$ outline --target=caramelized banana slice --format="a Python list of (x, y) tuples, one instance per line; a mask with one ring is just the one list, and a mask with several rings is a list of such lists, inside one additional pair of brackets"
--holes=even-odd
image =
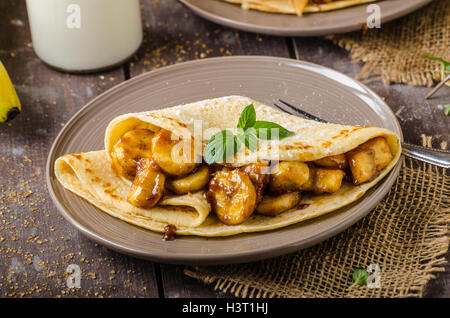
[(183, 178), (174, 180), (166, 180), (166, 187), (170, 190), (177, 194), (185, 194), (189, 192), (193, 192), (198, 191), (204, 188), (208, 183), (210, 179), (210, 172), (208, 166), (201, 166), (197, 171)]
[(393, 157), (386, 139), (383, 137), (376, 137), (366, 142), (355, 149), (347, 153), (348, 160), (352, 174), (354, 184), (360, 184), (372, 180), (378, 176), (380, 171), (388, 165), (392, 161)]
[(332, 193), (337, 191), (340, 189), (345, 173), (343, 170), (337, 169), (315, 168), (314, 176), (314, 180), (313, 191), (318, 194), (323, 193)]
[(143, 158), (138, 161), (136, 176), (132, 184), (127, 200), (131, 204), (137, 207), (149, 209), (156, 205), (163, 195), (165, 179), (165, 175), (161, 173), (159, 167), (154, 163), (152, 159), (147, 158)]
[(310, 169), (310, 177), (306, 183), (301, 186), (299, 190), (304, 191), (313, 191), (318, 194), (323, 193), (331, 193), (339, 190), (342, 184), (343, 179), (346, 174), (343, 170), (337, 169), (329, 169), (316, 167), (311, 164), (309, 167)]
[(256, 203), (256, 193), (255, 188), (248, 175), (238, 169), (232, 170), (223, 169), (223, 170), (217, 172), (210, 182), (207, 197), (212, 206), (214, 211), (218, 217), (224, 224), (231, 225), (239, 224), (245, 221), (254, 211)]
[(299, 203), (300, 199), (300, 194), (296, 192), (289, 192), (278, 196), (271, 196), (265, 195), (261, 202), (257, 206), (255, 212), (261, 214), (269, 216), (275, 216), (281, 213), (294, 207)]
[(255, 187), (256, 194), (257, 198), (257, 204), (262, 200), (263, 194), (265, 186), (269, 183), (270, 179), (269, 168), (269, 162), (258, 162), (256, 163), (250, 164), (241, 168), (242, 171), (248, 174)]
[(384, 137), (377, 137), (368, 141), (360, 146), (361, 149), (370, 149), (374, 151), (374, 158), (377, 170), (380, 171), (388, 165), (392, 161), (393, 157), (392, 153), (391, 153), (389, 145)]
[(309, 177), (307, 181), (298, 189), (301, 191), (313, 191), (314, 189), (316, 170), (317, 169), (313, 164), (309, 163), (308, 165), (309, 171)]
[(348, 168), (348, 164), (347, 159), (345, 154), (339, 154), (341, 155), (330, 156), (322, 158), (318, 160), (316, 160), (313, 162), (319, 166), (327, 168), (333, 168), (345, 170)]
[(151, 140), (153, 136), (153, 132), (146, 129), (136, 129), (127, 132), (116, 142), (111, 152), (112, 166), (117, 174), (126, 178), (132, 180), (136, 174), (137, 162), (140, 158), (151, 158)]
[(378, 174), (375, 161), (375, 155), (373, 149), (363, 149), (359, 147), (347, 153), (347, 156), (349, 164), (353, 179), (353, 183), (356, 185), (369, 181), (373, 180)]
[(172, 132), (162, 129), (156, 133), (152, 140), (151, 150), (152, 152), (152, 156), (158, 166), (166, 173), (172, 176), (183, 176), (188, 174), (194, 170), (196, 166), (194, 159), (194, 141), (192, 136), (190, 140), (172, 140)]
[(300, 189), (302, 185), (306, 183), (310, 177), (309, 168), (307, 164), (301, 162), (291, 161), (282, 161), (273, 168), (270, 180), (270, 189), (275, 192), (279, 192), (296, 191)]

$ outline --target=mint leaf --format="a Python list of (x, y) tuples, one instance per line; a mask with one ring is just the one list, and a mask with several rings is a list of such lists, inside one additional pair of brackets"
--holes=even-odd
[(237, 136), (236, 134), (235, 138), (237, 145), (237, 149), (240, 150), (240, 149), (245, 143), (245, 133), (244, 129), (240, 128), (238, 128), (237, 131)]
[(258, 139), (259, 138), (268, 140), (273, 139), (277, 137), (280, 139), (287, 137), (293, 134), (295, 132), (290, 131), (283, 127), (275, 123), (266, 121), (256, 121), (253, 127), (256, 131)]
[(219, 132), (212, 136), (207, 145), (205, 149), (205, 161), (209, 164), (211, 164), (224, 161), (228, 156), (234, 155), (237, 151), (237, 144), (236, 139), (232, 132), (228, 130), (224, 130)]
[(444, 112), (446, 116), (449, 116), (450, 114), (450, 104), (449, 104), (447, 105), (446, 106)]
[(245, 145), (245, 135), (242, 129), (239, 128), (238, 130), (238, 134), (235, 136), (235, 140), (237, 148), (238, 152), (244, 143)]
[[(450, 62), (443, 59), (442, 58), (433, 56), (429, 54), (426, 54), (425, 57), (426, 58), (431, 60), (438, 61), (441, 63), (441, 80), (444, 80), (446, 71), (450, 71)], [(445, 85), (450, 86), (450, 83), (445, 83)]]
[(217, 133), (211, 137), (205, 149), (205, 160), (208, 164), (212, 164), (220, 160), (223, 156), (224, 150), (224, 146), (222, 138), (223, 134), (222, 135), (223, 131)]
[(441, 62), (447, 70), (450, 70), (450, 62), (443, 59), (442, 58), (433, 56), (429, 54), (427, 54), (426, 53), (425, 58), (432, 60)]
[(256, 151), (257, 150), (258, 142), (257, 134), (255, 129), (254, 128), (250, 128), (246, 130), (244, 136), (244, 143), (246, 147), (247, 148), (252, 151)]
[(254, 128), (250, 128), (244, 131), (243, 129), (239, 128), (238, 133), (236, 137), (237, 145), (237, 149), (239, 150), (243, 144), (245, 147), (252, 151), (256, 151), (258, 144), (258, 140), (257, 136), (256, 131)]
[(267, 139), (284, 138), (293, 134), (294, 133), (275, 123), (266, 121), (256, 121), (256, 113), (253, 104), (249, 104), (242, 112), (237, 125), (238, 131), (236, 137), (230, 130), (224, 130), (213, 135), (209, 141), (205, 149), (205, 161), (209, 164), (221, 162), (231, 155), (235, 155), (242, 146), (243, 145), (251, 151), (256, 151), (258, 146), (258, 139)]
[(352, 288), (357, 285), (362, 285), (366, 284), (367, 280), (369, 276), (366, 270), (364, 270), (360, 265), (358, 268), (354, 270), (352, 277), (354, 282), (350, 287), (351, 288)]
[(239, 119), (238, 123), (237, 128), (241, 128), (245, 130), (251, 127), (255, 124), (256, 120), (256, 113), (253, 104), (250, 104), (243, 110)]

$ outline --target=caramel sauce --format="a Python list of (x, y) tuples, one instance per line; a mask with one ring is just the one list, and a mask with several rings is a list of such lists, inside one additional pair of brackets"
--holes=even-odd
[(255, 187), (256, 195), (256, 206), (262, 200), (264, 191), (266, 187), (270, 180), (270, 176), (269, 171), (265, 171), (269, 168), (269, 164), (264, 162), (260, 162), (262, 163), (257, 163), (248, 165), (244, 167), (240, 168), (240, 170), (246, 173), (250, 178), (252, 182)]
[(169, 224), (164, 227), (164, 233), (163, 240), (166, 241), (170, 241), (175, 239), (176, 230), (177, 230), (176, 226), (172, 224)]
[(213, 191), (212, 193), (210, 186), (207, 191), (204, 192), (203, 196), (211, 206), (214, 206), (216, 203), (215, 197)]

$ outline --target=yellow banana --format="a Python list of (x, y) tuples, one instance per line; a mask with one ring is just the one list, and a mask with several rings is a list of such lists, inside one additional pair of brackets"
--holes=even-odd
[(13, 119), (16, 115), (20, 113), (21, 109), (21, 104), (13, 85), (4, 66), (0, 60), (0, 122), (5, 122)]

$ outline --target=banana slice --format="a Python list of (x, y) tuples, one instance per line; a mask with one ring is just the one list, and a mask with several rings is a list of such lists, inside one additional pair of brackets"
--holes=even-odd
[(304, 191), (312, 191), (317, 194), (326, 193), (331, 193), (335, 192), (339, 190), (342, 184), (344, 178), (346, 174), (343, 170), (337, 169), (331, 169), (316, 167), (310, 164), (310, 177), (306, 183), (302, 185), (299, 190)]
[(370, 140), (359, 146), (359, 148), (364, 149), (369, 149), (373, 150), (374, 154), (374, 158), (377, 170), (380, 171), (388, 165), (392, 160), (393, 156), (390, 150), (389, 145), (387, 141), (384, 137), (377, 137)]
[(307, 181), (298, 189), (301, 191), (313, 191), (314, 189), (315, 182), (316, 176), (316, 169), (317, 169), (313, 164), (309, 163), (308, 162), (309, 173), (309, 177)]
[(137, 165), (137, 161), (142, 158), (151, 158), (151, 140), (153, 136), (153, 132), (146, 129), (137, 129), (126, 132), (113, 147), (111, 152), (112, 166), (118, 175), (122, 176), (128, 179), (133, 180), (136, 174)]
[(165, 175), (161, 173), (159, 168), (152, 159), (147, 158), (143, 158), (138, 161), (136, 176), (132, 184), (127, 200), (131, 204), (137, 207), (149, 209), (156, 205), (163, 195), (165, 179)]
[(201, 166), (197, 171), (183, 178), (174, 180), (166, 180), (166, 187), (170, 190), (179, 195), (188, 193), (189, 192), (193, 192), (198, 191), (204, 188), (208, 183), (210, 179), (210, 172), (208, 166)]
[(241, 168), (242, 171), (248, 174), (255, 187), (256, 194), (257, 198), (257, 205), (261, 201), (265, 187), (269, 183), (270, 179), (269, 168), (269, 162), (259, 162), (257, 163), (250, 164)]
[(342, 184), (343, 179), (346, 174), (343, 170), (337, 169), (315, 168), (315, 172), (314, 181), (313, 191), (317, 194), (326, 193), (331, 193), (335, 192), (339, 190)]
[(232, 170), (224, 169), (217, 172), (210, 182), (207, 197), (212, 206), (214, 211), (218, 217), (224, 224), (231, 225), (239, 224), (245, 221), (254, 211), (256, 203), (256, 193), (255, 188), (249, 176), (238, 169)]
[(275, 216), (279, 214), (296, 206), (300, 201), (300, 194), (296, 192), (288, 192), (278, 196), (273, 196), (265, 195), (262, 200), (256, 208), (256, 213), (262, 214), (268, 216)]
[(298, 191), (304, 183), (305, 184), (309, 179), (310, 177), (310, 170), (307, 164), (301, 162), (291, 161), (282, 161), (273, 168), (270, 183), (269, 185), (272, 192), (281, 192)]
[(327, 168), (332, 168), (346, 170), (348, 167), (348, 162), (345, 154), (339, 154), (341, 155), (330, 156), (319, 159), (313, 162), (319, 166)]
[(156, 133), (152, 140), (151, 151), (152, 149), (152, 156), (158, 166), (166, 173), (172, 176), (183, 176), (188, 174), (194, 170), (197, 165), (194, 159), (194, 141), (192, 137), (188, 140), (172, 140), (172, 132), (162, 129)]

